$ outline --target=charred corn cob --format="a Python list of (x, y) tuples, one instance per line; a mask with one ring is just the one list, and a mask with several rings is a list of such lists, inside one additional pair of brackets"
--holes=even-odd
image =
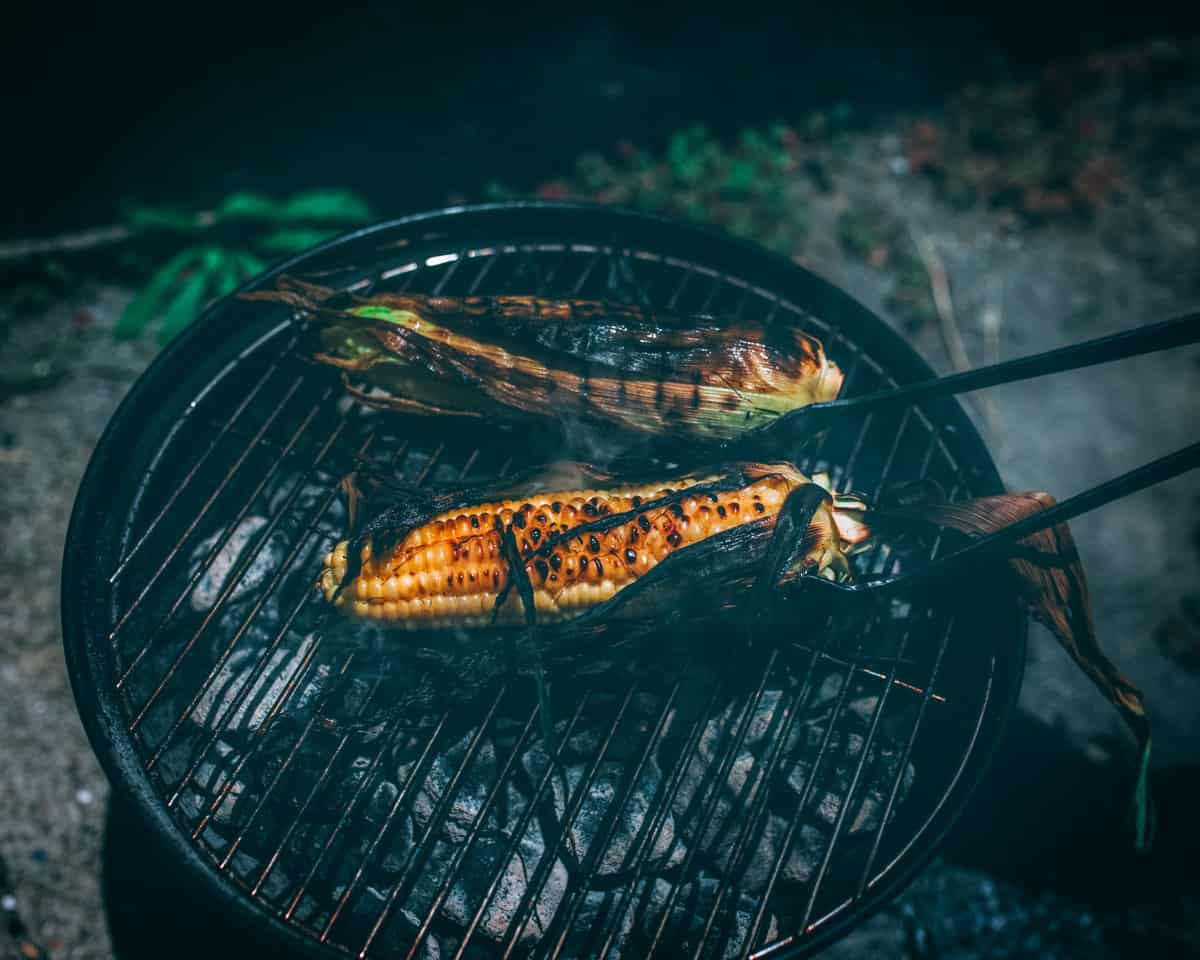
[(464, 298), (386, 295), (364, 299), (285, 279), (278, 290), (246, 294), (250, 298), (282, 301), (321, 319), (319, 359), (356, 375), (378, 391), (358, 394), (370, 402), (400, 411), (575, 418), (616, 425), (637, 433), (671, 433), (724, 441), (799, 407), (836, 398), (844, 377), (817, 339), (795, 330), (748, 321), (720, 324), (714, 318), (653, 315), (637, 307), (593, 301), (551, 300), (520, 296)]
[[(474, 503), (443, 512), (414, 527), (389, 549), (377, 553), (371, 538), (359, 545), (361, 567), (346, 583), (352, 542), (344, 540), (325, 556), (319, 585), (327, 600), (354, 616), (409, 628), (468, 627), (521, 621), (523, 610), (503, 548), (503, 532), (511, 527), (523, 566), (531, 582), (539, 623), (564, 620), (611, 600), (673, 557), (686, 555), (727, 531), (753, 526), (769, 531), (789, 493), (812, 481), (787, 464), (739, 464), (715, 474), (678, 477), (664, 482), (614, 488), (553, 490), (520, 498)], [(838, 500), (830, 497), (813, 518), (801, 567), (825, 576), (842, 577), (848, 573), (845, 550), (866, 535), (850, 511), (838, 511)]]

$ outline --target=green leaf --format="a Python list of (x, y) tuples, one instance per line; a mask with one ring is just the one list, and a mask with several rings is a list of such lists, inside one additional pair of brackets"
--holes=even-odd
[(203, 305), (205, 292), (212, 278), (208, 270), (201, 268), (189, 274), (176, 296), (166, 307), (159, 333), (160, 342), (164, 344), (168, 343), (193, 321)]
[(328, 239), (337, 233), (327, 229), (304, 227), (290, 227), (278, 229), (254, 241), (255, 248), (268, 253), (285, 254), (303, 251)]
[(240, 251), (233, 254), (243, 274), (243, 279), (247, 279), (263, 272), (267, 269), (267, 263), (250, 252), (244, 251)]
[(220, 219), (278, 219), (281, 212), (279, 204), (264, 195), (247, 192), (238, 192), (230, 195), (224, 199), (217, 212)]
[(196, 215), (172, 209), (131, 206), (125, 212), (125, 222), (132, 227), (142, 229), (164, 229), (182, 231), (191, 231), (197, 229)]
[(356, 223), (372, 219), (372, 212), (364, 200), (352, 191), (339, 189), (323, 189), (296, 194), (283, 203), (279, 213), (279, 219), (291, 221), (312, 221), (338, 223)]
[(754, 129), (748, 129), (743, 132), (740, 138), (742, 148), (749, 154), (761, 153), (767, 146), (767, 142), (760, 132)]
[(134, 337), (144, 331), (157, 313), (165, 296), (183, 272), (201, 253), (200, 248), (192, 247), (181, 252), (153, 275), (142, 290), (126, 307), (114, 328), (114, 337), (121, 339)]
[(231, 293), (239, 287), (242, 279), (242, 274), (236, 253), (220, 251), (221, 255), (219, 264), (213, 272), (214, 276), (214, 296), (223, 297)]
[(752, 163), (744, 160), (737, 160), (731, 164), (725, 180), (725, 187), (730, 190), (741, 191), (747, 191), (755, 184), (756, 172)]
[(686, 182), (692, 182), (699, 178), (703, 172), (705, 153), (706, 128), (701, 125), (673, 133), (668, 145), (667, 156), (671, 168), (675, 175)]
[(1132, 830), (1134, 848), (1139, 853), (1147, 853), (1152, 847), (1156, 830), (1156, 813), (1153, 799), (1149, 790), (1148, 778), (1151, 747), (1151, 739), (1148, 732), (1140, 746), (1138, 771), (1128, 816)]

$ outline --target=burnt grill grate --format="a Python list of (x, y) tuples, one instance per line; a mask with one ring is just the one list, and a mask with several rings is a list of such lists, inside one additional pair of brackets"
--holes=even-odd
[[(352, 404), (334, 374), (297, 350), (304, 331), (288, 316), (230, 301), (146, 375), (164, 393), (156, 405), (142, 386), (120, 411), (93, 464), (72, 525), (64, 583), (89, 582), (90, 606), (64, 611), (71, 669), (89, 731), (116, 782), (128, 785), (188, 862), (302, 948), (376, 956), (776, 956), (815, 948), (876, 905), (927, 856), (979, 773), (1020, 679), (1024, 624), (1007, 605), (956, 612), (897, 604), (864, 622), (826, 622), (805, 636), (741, 653), (737, 670), (721, 663), (719, 639), (692, 636), (654, 651), (628, 649), (550, 684), (557, 742), (545, 745), (525, 680), (499, 677), (477, 696), (391, 719), (380, 710), (430, 675), (388, 643), (348, 644), (327, 626), (311, 583), (321, 555), (341, 534), (345, 520), (336, 482), (362, 457), (388, 464), (417, 484), (499, 476), (540, 450), (519, 435), (426, 424)], [(920, 364), (863, 309), (791, 266), (727, 240), (629, 215), (559, 206), (524, 206), (416, 218), (340, 243), (291, 265), (289, 271), (353, 289), (627, 299), (654, 308), (792, 323), (818, 336), (847, 374), (846, 393), (863, 392), (921, 374)], [(839, 488), (879, 493), (891, 480), (927, 477), (958, 493), (995, 492), (995, 472), (957, 406), (865, 417), (859, 429), (835, 433), (798, 465), (830, 471)], [(129, 508), (100, 519), (86, 497), (104, 471), (128, 474)], [(914, 558), (884, 546), (858, 562), (879, 571)]]

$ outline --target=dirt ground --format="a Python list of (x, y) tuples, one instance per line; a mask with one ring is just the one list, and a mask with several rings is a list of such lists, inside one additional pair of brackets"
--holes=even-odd
[[(155, 352), (151, 343), (114, 344), (108, 332), (130, 292), (89, 286), (38, 310), (6, 302), (0, 328), (7, 331), (6, 371), (46, 357), (67, 371), (63, 379), (40, 390), (5, 396), (0, 405), (0, 526), (5, 532), (0, 574), (0, 853), (9, 873), (0, 912), (17, 915), (55, 958), (105, 957), (110, 953), (100, 896), (100, 847), (108, 788), (84, 736), (65, 674), (60, 636), (58, 583), (62, 544), (76, 489), (94, 445), (119, 400)], [(929, 241), (945, 266), (958, 328), (971, 364), (1021, 355), (1171, 316), (1200, 306), (1200, 153), (1194, 137), (1164, 163), (1138, 170), (1121, 202), (1104, 206), (1088, 221), (1026, 227), (987, 209), (956, 210), (927, 182), (903, 170), (900, 126), (856, 135), (831, 174), (834, 190), (816, 191), (798, 178), (793, 197), (808, 217), (802, 261), (890, 318), (896, 273), (848, 252), (838, 233), (846, 212)], [(1092, 584), (1101, 645), (1144, 693), (1154, 731), (1155, 771), (1200, 769), (1200, 482), (1192, 474), (1078, 520), (1073, 527)], [(1010, 489), (1044, 489), (1062, 497), (1195, 440), (1200, 419), (1200, 352), (1194, 348), (992, 391), (985, 403), (969, 403)], [(1017, 902), (1036, 926), (1037, 910), (1064, 912), (1042, 894), (1007, 886), (980, 865), (934, 867), (896, 906), (832, 950), (830, 956), (919, 957), (928, 937), (942, 938), (941, 956), (1022, 956), (996, 933), (940, 931), (932, 918), (950, 889), (972, 903)], [(1034, 630), (1020, 708), (1023, 717), (1063, 736), (1085, 763), (1098, 769), (1128, 763), (1132, 747), (1117, 715), (1043, 630)], [(953, 368), (936, 322), (907, 333), (940, 371)], [(1099, 942), (1088, 930), (1103, 917), (1081, 921), (1057, 956), (1097, 956)], [(1168, 109), (1195, 125), (1200, 115), (1198, 90), (1181, 90)], [(0, 931), (0, 957), (13, 948)]]

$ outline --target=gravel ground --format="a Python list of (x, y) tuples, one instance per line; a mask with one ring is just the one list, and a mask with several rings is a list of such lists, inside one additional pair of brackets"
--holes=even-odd
[(65, 671), (59, 620), (59, 572), (66, 529), (75, 493), (91, 452), (114, 408), (154, 352), (147, 344), (114, 345), (106, 330), (127, 296), (111, 289), (86, 292), (10, 329), (7, 369), (35, 357), (55, 356), (71, 373), (51, 389), (9, 397), (0, 407), (0, 515), (6, 532), (0, 578), (0, 749), (7, 772), (0, 780), (0, 852), (7, 859), (19, 914), (53, 956), (102, 957), (110, 955), (99, 897), (99, 856), (108, 787), (79, 723)]
[[(0, 326), (8, 332), (7, 368), (49, 355), (68, 375), (48, 388), (0, 400), (0, 523), (6, 531), (0, 575), (0, 786), (0, 855), (8, 864), (14, 909), (55, 957), (102, 957), (110, 954), (100, 900), (100, 846), (107, 787), (84, 736), (64, 673), (58, 613), (58, 575), (68, 514), (87, 459), (114, 407), (153, 353), (149, 344), (114, 344), (107, 333), (127, 293), (89, 288), (40, 311), (7, 307)], [(895, 173), (896, 137), (875, 133), (856, 138), (829, 194), (804, 197), (810, 225), (804, 261), (881, 312), (894, 278), (846, 254), (835, 239), (837, 217), (850, 205), (929, 238), (945, 261), (962, 336), (972, 363), (1015, 356), (1161, 318), (1200, 306), (1200, 152), (1194, 146), (1141, 180), (1122, 204), (1101, 212), (1091, 224), (1016, 230), (988, 212), (952, 212), (921, 182)], [(1200, 487), (1187, 476), (1075, 523), (1076, 537), (1093, 585), (1101, 644), (1143, 690), (1155, 731), (1155, 769), (1200, 767), (1200, 699), (1196, 695), (1200, 634), (1195, 591), (1200, 579)], [(1046, 489), (1063, 497), (1196, 438), (1198, 353), (1193, 349), (990, 392), (990, 405), (972, 407), (1011, 489)], [(1056, 955), (1095, 956), (1098, 942), (1086, 911), (1013, 891), (982, 873), (936, 866), (894, 907), (832, 951), (831, 956), (920, 956), (929, 925), (915, 922), (950, 891), (973, 904), (1021, 902), (1008, 915), (1069, 914)], [(1024, 715), (1063, 734), (1090, 763), (1126, 762), (1133, 750), (1117, 716), (1040, 628), (1034, 633), (1020, 707)], [(939, 933), (966, 948), (943, 956), (1009, 956), (977, 929)], [(913, 336), (919, 348), (941, 369), (951, 368), (936, 328), (927, 326)], [(0, 956), (11, 947), (0, 930)]]

